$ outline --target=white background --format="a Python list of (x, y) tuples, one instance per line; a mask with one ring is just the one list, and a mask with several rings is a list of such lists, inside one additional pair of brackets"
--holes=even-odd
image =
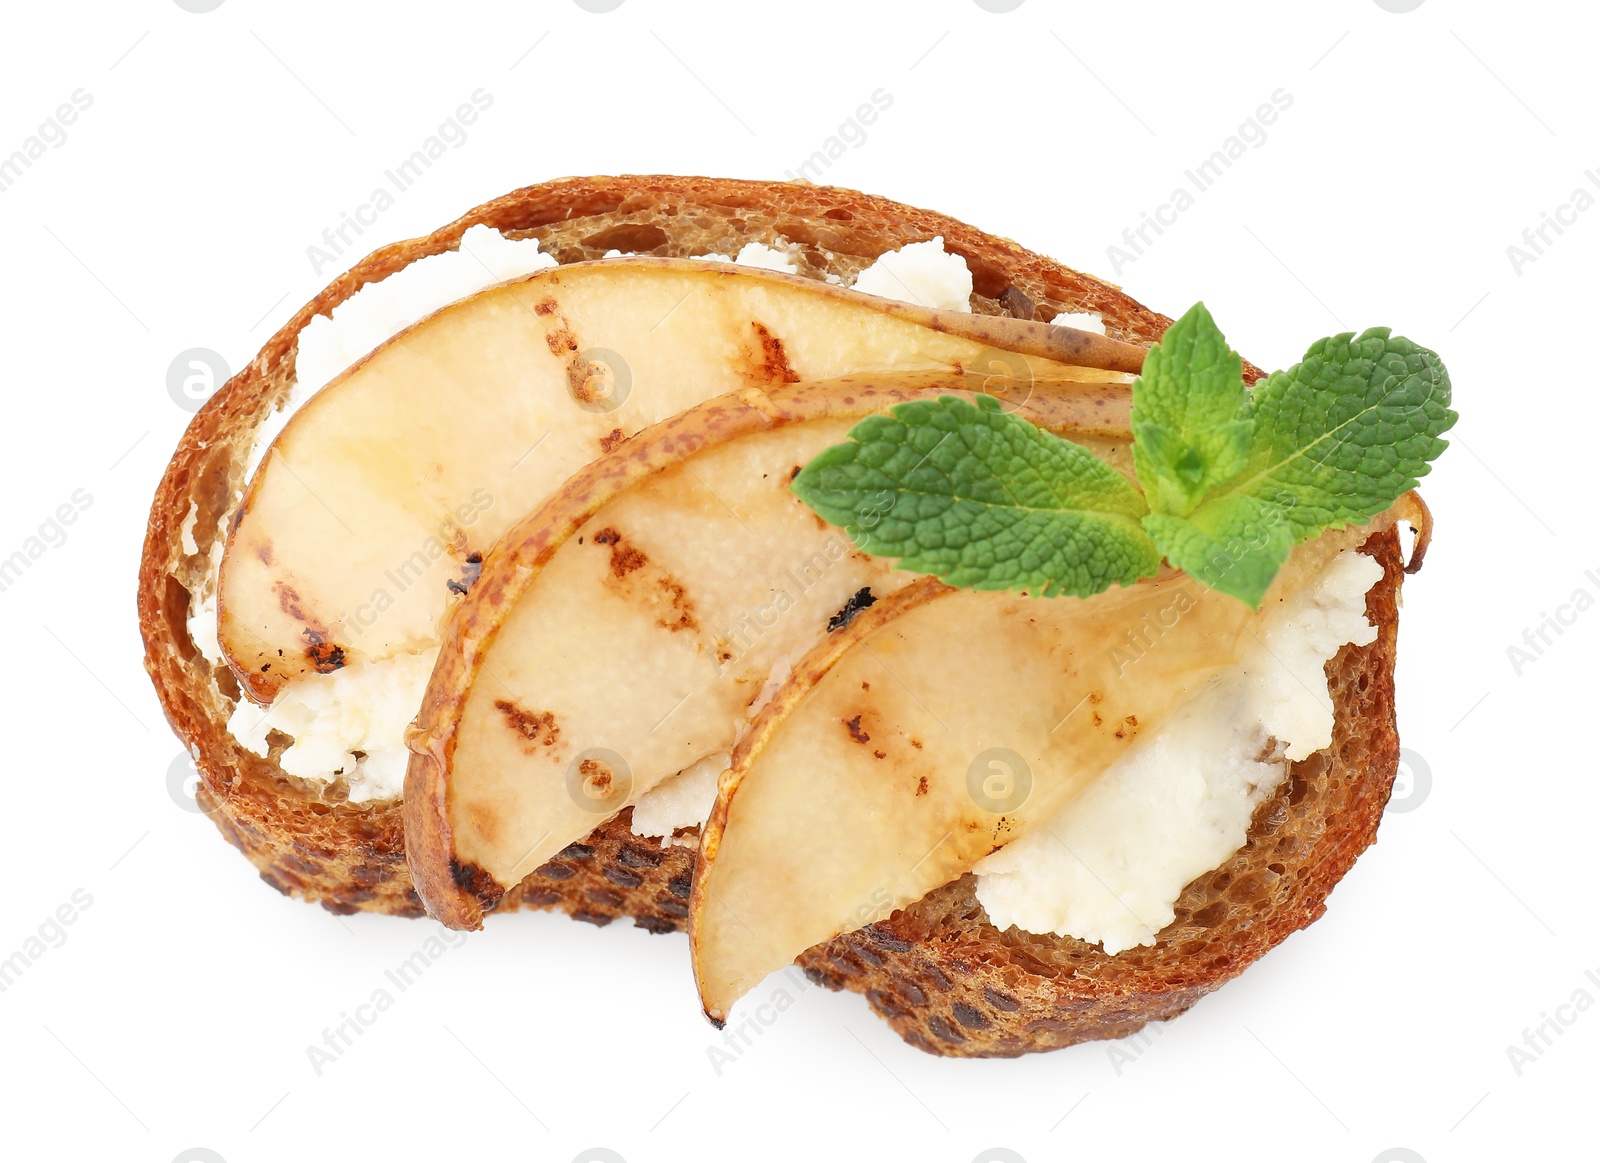
[[(1164, 1158), (1358, 1161), (1591, 1157), (1600, 1008), (1559, 1011), (1575, 1021), (1519, 1073), (1506, 1050), (1581, 990), (1600, 1001), (1594, 853), (1597, 612), (1588, 611), (1517, 675), (1506, 650), (1580, 588), (1600, 598), (1593, 327), (1600, 213), (1585, 212), (1519, 273), (1506, 249), (1583, 187), (1600, 197), (1592, 56), (1596, 30), (1580, 4), (1425, 2), (1401, 15), (1367, 0), (1311, 4), (1024, 4), (1000, 15), (967, 0), (697, 5), (635, 0), (598, 15), (567, 1), (438, 4), (236, 0), (196, 15), (167, 0), (9, 6), (1, 19), (0, 156), (19, 146), (77, 88), (94, 103), (0, 200), (5, 249), (0, 305), (8, 363), (0, 557), (80, 488), (94, 498), (69, 533), (0, 597), (10, 667), (2, 959), (80, 888), (93, 903), (0, 998), (0, 1117), (7, 1158), (154, 1160), (274, 1160), (456, 1158), (570, 1160), (599, 1145), (626, 1158)], [(167, 396), (166, 368), (181, 349), (212, 347), (236, 369), (335, 272), (315, 273), (305, 250), (478, 87), (495, 98), (464, 145), (436, 164), (363, 239), (363, 249), (426, 231), (517, 185), (570, 174), (658, 171), (775, 178), (799, 164), (879, 87), (894, 103), (825, 179), (945, 211), (1119, 282), (1171, 315), (1203, 297), (1238, 349), (1267, 368), (1291, 363), (1314, 337), (1383, 322), (1443, 354), (1463, 417), (1426, 491), (1439, 523), (1427, 570), (1407, 583), (1399, 686), (1407, 803), (1331, 898), (1328, 915), (1152, 1039), (1000, 1061), (935, 1060), (905, 1046), (854, 997), (770, 981), (753, 999), (796, 1001), (718, 1074), (691, 987), (684, 940), (546, 915), (507, 915), (453, 949), (320, 1078), (305, 1052), (438, 928), (430, 923), (329, 915), (270, 891), (165, 778), (178, 751), (142, 670), (132, 599), (150, 494), (189, 416)], [(1135, 261), (1116, 272), (1107, 250), (1280, 87), (1294, 102), (1254, 147)]]

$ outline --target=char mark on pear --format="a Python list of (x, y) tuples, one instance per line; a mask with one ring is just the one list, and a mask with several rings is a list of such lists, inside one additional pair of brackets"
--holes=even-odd
[(869, 587), (864, 587), (855, 592), (837, 613), (831, 617), (826, 627), (827, 632), (831, 633), (848, 627), (860, 612), (875, 604), (877, 599)]
[(459, 595), (465, 595), (481, 575), (483, 558), (481, 553), (473, 552), (467, 556), (462, 568), (462, 573), (460, 579), (447, 579), (446, 584), (450, 592)]
[(800, 377), (790, 364), (782, 341), (760, 322), (751, 322), (759, 345), (755, 360), (755, 378), (761, 383), (782, 384), (799, 382)]
[(301, 632), (308, 644), (305, 654), (312, 665), (319, 673), (330, 673), (344, 666), (344, 648), (332, 642), (330, 631), (318, 620), (308, 617), (301, 603), (301, 597), (296, 589), (281, 580), (274, 583), (280, 610), (301, 624), (303, 628)]
[(330, 674), (342, 668), (345, 664), (345, 651), (343, 647), (327, 640), (324, 633), (308, 626), (301, 632), (308, 642), (305, 653), (308, 660), (317, 673)]
[(494, 706), (500, 712), (507, 724), (524, 742), (524, 750), (529, 754), (534, 754), (537, 745), (542, 745), (547, 748), (554, 748), (560, 736), (560, 729), (552, 712), (532, 712), (506, 699), (495, 700)]
[(643, 552), (625, 542), (621, 534), (614, 527), (608, 527), (594, 534), (593, 540), (595, 544), (610, 547), (610, 567), (612, 575), (619, 579), (625, 578), (648, 564), (649, 559)]
[(609, 526), (593, 534), (592, 543), (610, 549), (608, 584), (629, 599), (646, 603), (655, 613), (656, 625), (671, 632), (697, 629), (699, 625), (694, 606), (684, 585), (670, 573), (652, 562), (645, 553), (628, 542), (617, 529)]

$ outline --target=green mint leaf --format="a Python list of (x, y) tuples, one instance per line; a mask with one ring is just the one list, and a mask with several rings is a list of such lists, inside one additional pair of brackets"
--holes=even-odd
[(1182, 515), (1191, 512), (1211, 490), (1235, 477), (1245, 467), (1251, 448), (1252, 426), (1249, 417), (1249, 395), (1243, 383), (1241, 357), (1231, 349), (1204, 305), (1197, 303), (1168, 329), (1159, 344), (1149, 351), (1135, 386), (1132, 420), (1134, 462), (1138, 478), (1154, 511)]
[(1168, 561), (1213, 587), (1257, 607), (1292, 546), (1323, 531), (1356, 524), (1382, 512), (1417, 483), (1446, 444), (1440, 437), (1458, 418), (1450, 408), (1450, 379), (1437, 355), (1380, 327), (1359, 334), (1347, 333), (1313, 343), (1301, 363), (1268, 377), (1249, 393), (1250, 452), (1243, 468), (1231, 479), (1211, 489), (1199, 504), (1183, 510), (1158, 491), (1144, 524)]
[(795, 479), (791, 489), (823, 518), (845, 528), (858, 548), (875, 555), (899, 559), (899, 568), (932, 574), (954, 586), (982, 590), (1026, 590), (1035, 596), (1090, 596), (1116, 584), (1130, 584), (1157, 571), (1161, 556), (1139, 522), (1148, 510), (1142, 495), (1120, 474), (1084, 448), (1002, 410), (994, 398), (980, 395), (975, 403), (949, 396), (897, 405), (887, 414), (862, 419), (849, 433), (849, 441), (821, 452)]
[(1295, 496), (1288, 516), (1299, 540), (1328, 528), (1341, 528), (1379, 514), (1416, 485), (1448, 443), (1439, 437), (1455, 423), (1449, 376), (1437, 354), (1383, 328), (1371, 328), (1357, 336), (1349, 332), (1313, 343), (1300, 364), (1271, 375), (1250, 394), (1256, 430), (1249, 469), (1228, 491), (1263, 495), (1270, 490), (1287, 490)]
[(1236, 597), (1256, 609), (1295, 544), (1294, 534), (1281, 508), (1253, 497), (1240, 497), (1229, 503), (1203, 506), (1188, 517), (1150, 513), (1143, 523), (1165, 559), (1211, 589)]

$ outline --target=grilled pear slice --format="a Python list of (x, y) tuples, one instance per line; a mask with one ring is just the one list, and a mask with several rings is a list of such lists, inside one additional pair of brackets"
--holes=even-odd
[(1019, 382), (1064, 372), (1063, 364), (1099, 365), (1101, 380), (1137, 370), (1144, 349), (1068, 328), (913, 307), (778, 272), (684, 260), (618, 259), (553, 268), (484, 291), (439, 311), (386, 343), (310, 399), (285, 425), (249, 486), (221, 566), (218, 627), (221, 646), (247, 695), (268, 704), (285, 683), (306, 674), (433, 647), (442, 617), (474, 578), (483, 554), (520, 516), (545, 501), (574, 472), (637, 431), (729, 390), (882, 370), (984, 370), (997, 361)]
[[(707, 1017), (722, 1023), (737, 999), (816, 943), (878, 921), (969, 871), (978, 860), (1055, 815), (1146, 732), (1159, 731), (1166, 716), (1237, 658), (1261, 614), (1168, 568), (1155, 578), (1080, 600), (951, 590), (930, 578), (903, 588), (814, 649), (758, 714), (736, 747), (703, 834), (691, 896), (691, 940), (694, 969)], [(1313, 578), (1337, 552), (1365, 538), (1363, 531), (1346, 531), (1297, 547), (1262, 608)]]
[[(404, 801), (408, 856), (417, 888), (432, 914), (450, 926), (478, 927), (483, 910), (540, 865), (672, 775), (732, 746), (755, 705), (814, 644), (836, 636), (859, 609), (887, 599), (917, 577), (853, 549), (848, 533), (817, 518), (788, 488), (801, 466), (844, 436), (856, 420), (904, 401), (956, 393), (969, 399), (985, 382), (978, 374), (922, 372), (745, 390), (706, 402), (650, 429), (584, 469), (503, 538), (453, 617), (414, 730)], [(1046, 428), (1079, 440), (1127, 471), (1128, 388), (1101, 382), (1039, 380), (1019, 413)]]

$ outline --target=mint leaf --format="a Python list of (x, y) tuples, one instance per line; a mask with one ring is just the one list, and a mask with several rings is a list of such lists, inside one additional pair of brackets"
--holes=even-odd
[(1439, 437), (1455, 423), (1449, 376), (1437, 354), (1383, 328), (1371, 328), (1357, 336), (1347, 333), (1313, 343), (1300, 364), (1273, 374), (1251, 392), (1255, 432), (1249, 471), (1228, 491), (1259, 494), (1268, 489), (1287, 489), (1296, 497), (1289, 517), (1299, 540), (1327, 528), (1343, 527), (1378, 514), (1418, 483), (1448, 443)]
[(1448, 375), (1436, 354), (1380, 327), (1359, 334), (1347, 333), (1314, 343), (1300, 364), (1270, 376), (1249, 393), (1247, 413), (1252, 435), (1246, 464), (1231, 480), (1211, 488), (1200, 503), (1186, 508), (1158, 488), (1144, 524), (1168, 561), (1213, 587), (1257, 607), (1293, 545), (1323, 531), (1358, 523), (1385, 510), (1429, 471), (1429, 464), (1447, 445), (1439, 436), (1455, 422)]
[(1139, 523), (1147, 510), (1143, 497), (1124, 477), (1084, 448), (1004, 411), (994, 398), (980, 395), (975, 403), (949, 396), (895, 405), (890, 414), (868, 417), (851, 429), (849, 441), (821, 452), (794, 480), (792, 490), (822, 517), (845, 528), (858, 548), (875, 555), (899, 559), (899, 568), (932, 574), (954, 586), (982, 590), (1025, 590), (1037, 596), (1090, 596), (1116, 584), (1130, 584), (1157, 571), (1161, 554)]
[(1257, 608), (1295, 543), (1294, 533), (1281, 508), (1253, 497), (1242, 497), (1227, 505), (1205, 505), (1186, 518), (1163, 514), (1149, 514), (1143, 523), (1166, 560), (1213, 590), (1231, 595)]
[(1139, 380), (1135, 381), (1132, 417), (1135, 469), (1154, 511), (1183, 515), (1194, 509), (1210, 490), (1234, 478), (1245, 466), (1251, 447), (1250, 399), (1242, 378), (1242, 360), (1229, 346), (1205, 306), (1199, 302), (1169, 328), (1158, 345), (1147, 354)]

